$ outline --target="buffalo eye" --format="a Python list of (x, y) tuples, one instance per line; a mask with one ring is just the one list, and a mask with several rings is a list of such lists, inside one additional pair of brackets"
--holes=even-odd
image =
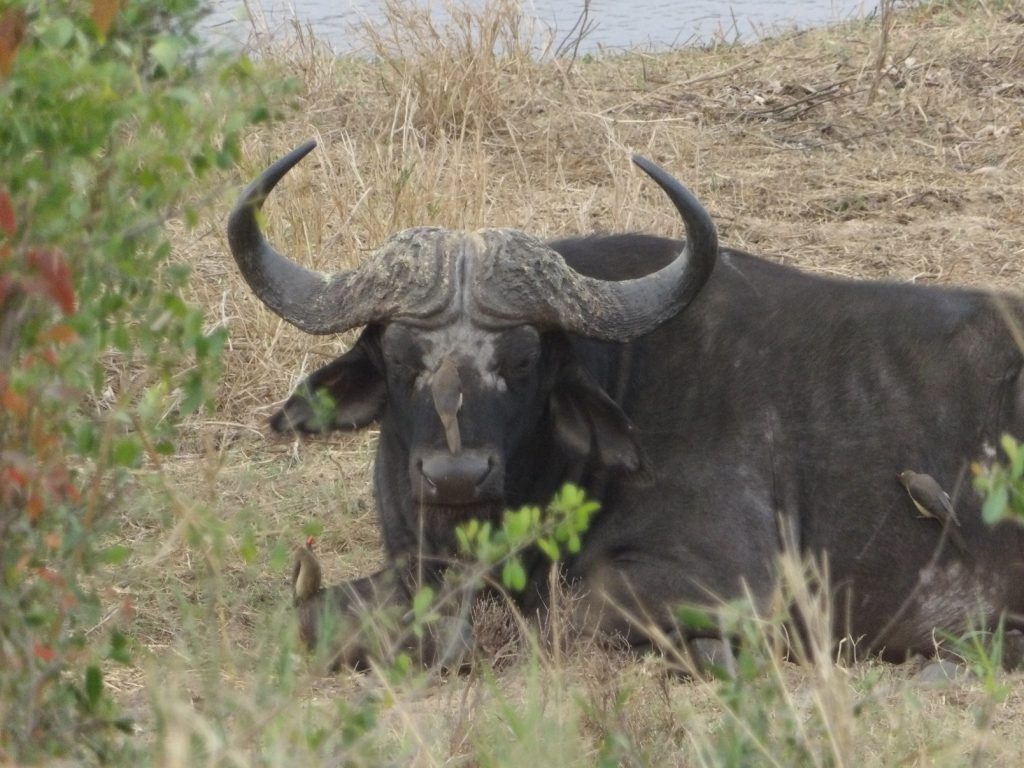
[(424, 366), (420, 357), (409, 354), (386, 355), (385, 360), (386, 367), (390, 374), (404, 383), (412, 383), (424, 372)]
[(394, 374), (400, 379), (408, 381), (413, 381), (421, 374), (421, 368), (405, 361), (393, 361), (389, 366)]
[(522, 380), (526, 378), (532, 373), (537, 359), (537, 354), (532, 354), (521, 355), (505, 360), (501, 366), (501, 374), (506, 380), (513, 381)]

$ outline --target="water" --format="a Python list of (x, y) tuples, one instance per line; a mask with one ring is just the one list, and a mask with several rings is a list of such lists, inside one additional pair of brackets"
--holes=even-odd
[[(791, 29), (802, 29), (863, 16), (874, 11), (876, 0), (698, 0), (688, 3), (675, 0), (591, 0), (589, 17), (595, 28), (584, 40), (580, 51), (593, 51), (636, 47), (656, 49), (687, 44), (702, 44), (718, 39), (729, 41), (750, 41), (769, 34)], [(215, 34), (243, 43), (252, 29), (273, 33), (286, 29), (296, 21), (310, 27), (340, 53), (359, 49), (351, 27), (363, 18), (380, 19), (382, 15), (380, 0), (248, 0), (212, 0), (215, 11), (209, 22)], [(580, 16), (584, 0), (523, 0), (523, 6), (530, 15), (555, 31), (554, 38), (557, 43), (568, 33)], [(252, 8), (255, 22), (249, 22), (247, 7)], [(439, 9), (444, 3), (439, 0), (428, 5)]]

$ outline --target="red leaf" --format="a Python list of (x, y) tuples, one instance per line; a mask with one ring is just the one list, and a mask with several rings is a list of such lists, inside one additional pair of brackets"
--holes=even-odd
[(27, 414), (28, 410), (28, 400), (20, 394), (10, 389), (5, 389), (0, 395), (0, 408), (11, 413), (20, 418), (24, 418)]
[(91, 16), (99, 32), (101, 37), (105, 37), (110, 27), (120, 8), (120, 0), (93, 0)]
[(19, 469), (12, 467), (6, 467), (3, 472), (2, 475), (6, 484), (15, 485), (22, 488), (28, 485), (29, 479), (27, 475)]
[(30, 521), (36, 521), (43, 514), (45, 507), (43, 499), (39, 493), (32, 493), (29, 497), (26, 506)]
[(64, 498), (74, 503), (77, 503), (81, 501), (81, 497), (77, 487), (73, 485), (69, 480), (61, 487), (62, 494)]
[(45, 581), (55, 586), (65, 586), (65, 579), (58, 573), (44, 566), (38, 568), (37, 571), (38, 575)]
[(59, 344), (74, 342), (77, 338), (77, 333), (70, 326), (65, 323), (58, 323), (42, 331), (40, 335), (40, 340), (46, 342), (53, 342)]
[(26, 24), (25, 10), (18, 8), (10, 8), (0, 16), (0, 76), (8, 76), (13, 68), (15, 55), (24, 35)]
[(56, 249), (34, 248), (28, 251), (27, 258), (28, 264), (36, 269), (44, 281), (51, 298), (59, 305), (65, 314), (73, 313), (75, 309), (75, 299), (70, 270), (61, 252)]
[(46, 662), (51, 662), (56, 658), (56, 654), (53, 649), (38, 642), (34, 642), (34, 653), (36, 657)]
[(16, 233), (16, 220), (13, 205), (9, 194), (5, 188), (0, 187), (0, 231), (13, 239)]
[[(3, 274), (0, 278), (0, 306), (2, 306), (8, 297), (13, 291), (16, 281), (12, 278)], [(3, 249), (0, 249), (0, 261), (1, 263), (4, 255)]]

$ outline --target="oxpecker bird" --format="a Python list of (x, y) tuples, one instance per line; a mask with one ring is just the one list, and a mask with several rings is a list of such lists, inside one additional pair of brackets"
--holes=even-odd
[(312, 550), (314, 537), (310, 536), (304, 545), (296, 548), (292, 574), (294, 603), (297, 605), (306, 601), (321, 590), (322, 582), (322, 572), (320, 564)]
[(457, 366), (451, 356), (446, 356), (432, 377), (431, 386), (431, 391), (435, 408), (445, 430), (446, 439), (451, 455), (458, 455), (461, 450), (461, 437), (457, 416), (463, 401), (462, 387)]
[(905, 488), (918, 513), (918, 517), (937, 520), (948, 534), (954, 545), (963, 553), (967, 553), (966, 542), (953, 526), (959, 527), (960, 523), (949, 495), (931, 475), (906, 470), (898, 474), (898, 479)]

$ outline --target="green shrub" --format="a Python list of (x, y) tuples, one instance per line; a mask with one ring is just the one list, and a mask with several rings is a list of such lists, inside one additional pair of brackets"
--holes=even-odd
[(185, 304), (180, 294), (189, 270), (167, 263), (171, 248), (164, 226), (170, 217), (196, 221), (196, 179), (212, 170), (234, 165), (240, 129), (267, 116), (254, 98), (256, 90), (247, 61), (205, 52), (194, 30), (201, 13), (199, 0), (93, 2), (0, 2), (0, 372), (0, 699), (0, 759), (18, 762), (63, 754), (102, 760), (121, 747), (116, 732), (131, 729), (104, 692), (104, 663), (129, 661), (126, 638), (102, 628), (100, 598), (86, 576), (101, 564), (119, 564), (130, 554), (123, 546), (103, 547), (104, 536), (121, 511), (124, 477), (145, 461), (174, 451), (175, 421), (203, 405), (224, 339), (223, 331), (206, 331), (200, 311)]
[(982, 519), (991, 526), (1005, 520), (1011, 520), (1024, 525), (1024, 447), (1010, 435), (1003, 435), (1000, 443), (1006, 458), (1006, 464), (994, 461), (985, 465), (975, 464), (972, 468), (974, 476), (974, 487), (985, 499), (982, 509)]

